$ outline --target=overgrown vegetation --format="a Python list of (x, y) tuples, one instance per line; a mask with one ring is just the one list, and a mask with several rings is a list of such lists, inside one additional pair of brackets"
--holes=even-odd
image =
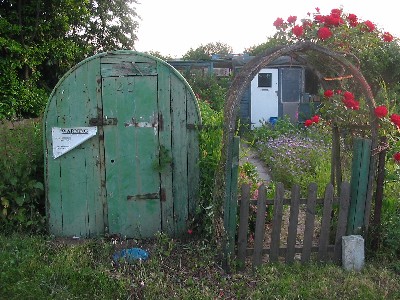
[(0, 124), (0, 206), (1, 212), (0, 216), (1, 232), (42, 232), (44, 229), (44, 189), (42, 131), (40, 121), (30, 121), (25, 123), (13, 123)]
[[(361, 273), (349, 272), (330, 264), (289, 265), (279, 264), (265, 264), (253, 273), (234, 273), (227, 276), (215, 262), (215, 253), (208, 243), (201, 240), (173, 240), (161, 234), (155, 240), (141, 241), (120, 241), (116, 244), (104, 239), (79, 241), (55, 239), (39, 236), (32, 237), (16, 235), (5, 237), (0, 234), (0, 293), (3, 298), (12, 300), (27, 299), (339, 299), (398, 299), (400, 295), (400, 286), (399, 275), (384, 267), (381, 261), (369, 263)], [(143, 261), (121, 262), (117, 265), (112, 263), (112, 255), (117, 249), (129, 246), (140, 247), (150, 253), (150, 259)]]

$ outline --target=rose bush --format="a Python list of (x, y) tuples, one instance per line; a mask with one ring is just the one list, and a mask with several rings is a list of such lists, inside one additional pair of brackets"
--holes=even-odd
[[(284, 18), (278, 17), (273, 24), (277, 30), (274, 38), (284, 44), (294, 43), (300, 41), (312, 41), (335, 51), (350, 53), (355, 57), (364, 57), (366, 49), (372, 48), (379, 49), (386, 49), (390, 43), (398, 46), (392, 34), (386, 31), (379, 30), (371, 20), (362, 21), (354, 13), (344, 13), (342, 9), (332, 9), (329, 14), (321, 14), (320, 9), (316, 8), (315, 14), (308, 13), (306, 18), (300, 19), (296, 16), (290, 16), (285, 23)], [(349, 127), (353, 126), (359, 128), (368, 127), (371, 117), (361, 90), (357, 94), (349, 91), (354, 88), (352, 81), (343, 81), (351, 76), (337, 78), (329, 84), (336, 89), (325, 89), (322, 95), (322, 107), (319, 112), (322, 118), (329, 124), (335, 124), (339, 126)], [(394, 145), (399, 141), (400, 115), (396, 113), (397, 107), (393, 106), (390, 108), (386, 105), (380, 104), (374, 108), (375, 117), (379, 119), (379, 129), (381, 135), (389, 136)], [(319, 114), (305, 121), (304, 126), (309, 127), (319, 122)], [(333, 66), (328, 66), (323, 70), (328, 73), (333, 72), (326, 77), (337, 75), (337, 69)], [(309, 56), (310, 60), (315, 59)]]

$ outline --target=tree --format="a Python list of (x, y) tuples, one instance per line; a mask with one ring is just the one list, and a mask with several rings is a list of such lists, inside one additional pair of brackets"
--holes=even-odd
[(233, 51), (232, 47), (226, 44), (219, 42), (215, 42), (217, 43), (209, 43), (205, 45), (202, 45), (195, 49), (191, 48), (185, 55), (184, 53), (183, 59), (188, 60), (211, 60), (212, 55), (214, 54), (227, 55), (232, 53)]
[(44, 108), (49, 93), (63, 74), (79, 61), (88, 56), (101, 51), (132, 48), (136, 39), (135, 31), (138, 24), (135, 20), (137, 17), (134, 7), (136, 0), (109, 0), (86, 0), (82, 1), (68, 0), (2, 0), (0, 4), (0, 49), (1, 54), (0, 61), (0, 118), (8, 118), (38, 116)]

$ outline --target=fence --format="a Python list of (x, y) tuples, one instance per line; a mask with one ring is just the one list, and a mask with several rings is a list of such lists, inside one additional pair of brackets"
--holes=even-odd
[[(340, 198), (334, 196), (334, 187), (330, 184), (326, 185), (325, 197), (317, 200), (317, 186), (314, 182), (309, 185), (307, 198), (300, 198), (300, 186), (293, 186), (290, 199), (286, 198), (283, 184), (277, 183), (274, 200), (267, 199), (265, 186), (261, 185), (258, 191), (258, 200), (250, 200), (250, 186), (246, 184), (241, 186), (240, 216), (238, 233), (237, 258), (239, 265), (243, 269), (246, 264), (246, 258), (252, 256), (252, 268), (259, 266), (269, 255), (268, 261), (273, 262), (283, 260), (287, 263), (293, 262), (300, 256), (301, 263), (309, 262), (312, 257), (311, 253), (316, 253), (317, 260), (322, 262), (330, 260), (341, 262), (341, 239), (346, 233), (347, 222), (350, 198), (350, 183), (343, 182), (340, 189), (341, 193)], [(248, 235), (249, 227), (249, 213), (251, 205), (257, 205), (253, 248), (249, 247)], [(273, 206), (273, 212), (272, 221), (269, 225), (269, 239), (265, 239), (266, 235), (266, 216), (267, 206)], [(290, 205), (290, 211), (284, 211), (284, 205)], [(289, 212), (288, 220), (284, 220), (283, 216)], [(288, 230), (281, 230), (284, 223)], [(302, 234), (303, 230), (302, 241), (298, 237)], [(299, 229), (299, 225), (305, 229)], [(314, 234), (317, 228), (318, 234)], [(287, 238), (283, 237), (287, 234)]]

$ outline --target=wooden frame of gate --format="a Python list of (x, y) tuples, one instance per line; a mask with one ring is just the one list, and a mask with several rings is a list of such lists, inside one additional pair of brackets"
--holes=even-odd
[[(223, 136), (223, 145), (220, 166), (215, 181), (214, 197), (217, 207), (220, 208), (216, 213), (216, 232), (217, 240), (222, 241), (223, 254), (223, 259), (226, 269), (230, 269), (228, 262), (234, 253), (234, 242), (236, 226), (236, 219), (231, 216), (236, 215), (237, 207), (236, 191), (234, 187), (232, 178), (236, 171), (234, 167), (235, 163), (233, 159), (237, 147), (237, 142), (235, 142), (235, 136), (240, 100), (246, 88), (257, 73), (264, 67), (279, 57), (285, 55), (293, 55), (297, 58), (301, 58), (300, 53), (313, 52), (317, 54), (326, 56), (348, 71), (361, 88), (366, 100), (369, 109), (371, 138), (371, 147), (372, 151), (378, 147), (378, 121), (374, 113), (375, 103), (372, 91), (368, 83), (359, 69), (348, 60), (345, 53), (339, 53), (309, 41), (306, 41), (287, 46), (279, 46), (267, 49), (245, 65), (235, 77), (228, 92), (224, 109), (225, 126)], [(365, 232), (368, 228), (368, 221), (370, 217), (371, 204), (373, 193), (374, 178), (377, 160), (375, 156), (372, 156), (369, 163), (369, 174), (367, 182), (366, 200), (363, 220)], [(308, 64), (315, 73), (322, 81), (322, 77), (321, 73), (316, 66)], [(337, 175), (336, 183), (339, 187), (341, 178)], [(222, 214), (225, 218), (222, 222)]]

